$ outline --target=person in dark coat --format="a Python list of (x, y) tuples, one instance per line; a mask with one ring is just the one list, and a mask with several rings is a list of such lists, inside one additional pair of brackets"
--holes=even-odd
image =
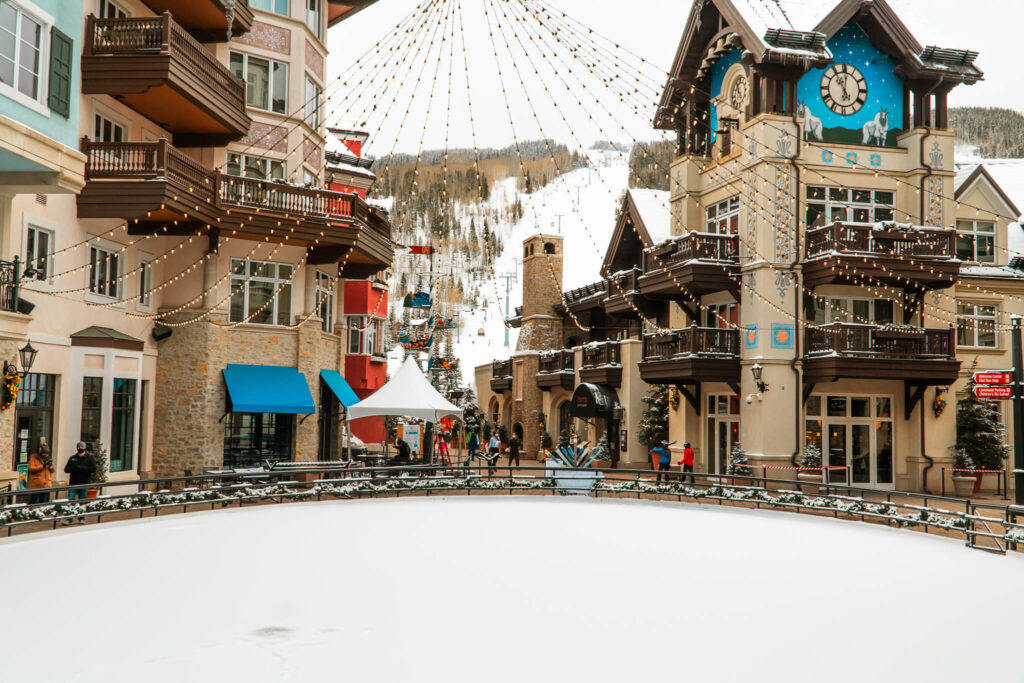
[[(96, 468), (96, 462), (92, 455), (88, 453), (84, 442), (78, 442), (75, 453), (65, 465), (64, 472), (69, 474), (69, 486), (91, 484)], [(68, 501), (83, 500), (87, 497), (87, 487), (68, 489)], [(80, 516), (79, 521), (84, 523), (84, 516)]]
[(521, 445), (519, 439), (516, 435), (513, 435), (509, 443), (509, 466), (513, 466), (513, 460), (516, 467), (520, 467), (520, 449)]
[(399, 438), (396, 444), (398, 451), (398, 459), (405, 460), (409, 460), (411, 453), (411, 449), (408, 443), (403, 440), (404, 439)]

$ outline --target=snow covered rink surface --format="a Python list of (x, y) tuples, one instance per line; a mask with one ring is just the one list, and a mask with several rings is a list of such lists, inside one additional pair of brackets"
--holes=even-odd
[(1010, 624), (1024, 609), (1024, 558), (968, 550), (962, 543), (884, 527), (776, 512), (692, 505), (569, 498), (475, 496), (306, 503), (213, 511), (31, 534), (0, 543), (0, 580), (6, 589), (0, 624), (0, 681), (477, 681), (987, 681), (1020, 681), (1019, 630)]

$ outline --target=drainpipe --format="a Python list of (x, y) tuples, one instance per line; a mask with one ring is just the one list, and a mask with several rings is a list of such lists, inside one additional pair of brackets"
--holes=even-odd
[(801, 256), (800, 212), (801, 201), (800, 186), (801, 170), (798, 161), (802, 152), (802, 140), (794, 103), (790, 102), (792, 120), (796, 130), (796, 151), (792, 160), (796, 185), (796, 210), (794, 214), (794, 230), (795, 240), (794, 261), (792, 269), (794, 292), (794, 310), (795, 354), (790, 366), (796, 374), (797, 382), (794, 394), (795, 416), (795, 449), (791, 457), (792, 466), (798, 466), (798, 459), (802, 450), (804, 425), (802, 413), (802, 397), (803, 385), (801, 351), (802, 345), (802, 292), (800, 280), (802, 275)]
[(927, 455), (926, 452), (925, 407), (925, 401), (921, 401), (920, 431), (921, 447), (921, 456), (929, 462), (922, 472), (923, 482), (923, 489), (925, 494), (929, 494), (927, 482), (928, 471), (934, 466), (934, 459)]

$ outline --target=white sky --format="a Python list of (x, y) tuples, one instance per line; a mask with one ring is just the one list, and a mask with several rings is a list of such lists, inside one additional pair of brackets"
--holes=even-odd
[[(572, 146), (606, 138), (628, 143), (660, 137), (649, 125), (654, 106), (679, 41), (691, 5), (690, 1), (636, 0), (627, 3), (604, 0), (550, 0), (554, 6), (650, 62), (643, 71), (658, 84), (630, 97), (628, 107), (583, 66), (582, 55), (573, 62), (565, 46), (573, 39), (565, 35), (562, 44), (534, 23), (501, 22), (515, 53), (514, 65), (492, 14), (509, 104), (506, 109), (484, 11), (487, 6), (508, 8), (514, 4), (503, 0), (446, 0), (461, 3), (473, 113), (480, 147), (503, 146), (514, 142), (509, 108), (520, 140), (549, 136)], [(450, 147), (472, 146), (461, 40), (441, 41), (441, 34), (449, 34), (451, 24), (445, 24), (431, 49), (405, 49), (405, 64), (400, 53), (392, 52), (382, 68), (366, 68), (372, 58), (359, 69), (339, 74), (383, 38), (418, 4), (415, 0), (382, 0), (331, 30), (327, 114), (328, 123), (371, 131), (370, 154), (383, 158), (393, 150), (416, 153), (422, 138), (426, 149), (443, 148), (447, 129)], [(889, 0), (921, 43), (980, 51), (977, 63), (986, 75), (986, 82), (953, 90), (951, 105), (999, 106), (1024, 110), (1019, 67), (1017, 30), (1024, 18), (1024, 1), (1009, 0)], [(521, 40), (543, 36), (529, 51), (533, 64), (518, 50), (513, 27)], [(454, 53), (451, 80), (448, 76), (450, 48)], [(452, 5), (433, 2), (441, 10)], [(548, 85), (551, 95), (546, 94), (540, 81)], [(442, 25), (439, 17), (429, 25)]]

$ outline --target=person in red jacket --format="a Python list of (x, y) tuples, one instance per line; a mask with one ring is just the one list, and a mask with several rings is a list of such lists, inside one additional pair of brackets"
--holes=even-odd
[(683, 474), (681, 477), (681, 482), (686, 482), (688, 472), (689, 474), (690, 483), (695, 483), (695, 479), (693, 474), (694, 456), (694, 451), (691, 447), (690, 442), (684, 443), (683, 456), (682, 460), (678, 463), (682, 465)]

